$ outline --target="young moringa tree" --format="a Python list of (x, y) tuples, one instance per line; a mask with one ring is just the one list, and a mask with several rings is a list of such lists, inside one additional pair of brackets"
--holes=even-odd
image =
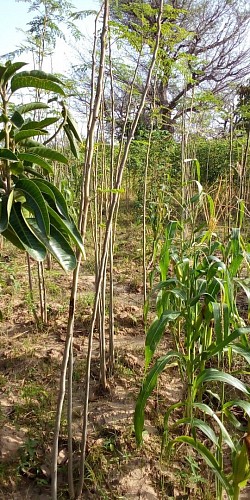
[[(108, 25), (109, 9), (109, 1), (105, 0), (96, 18), (95, 42), (93, 49), (93, 63), (91, 87), (91, 106), (88, 123), (88, 132), (85, 147), (85, 159), (83, 167), (83, 173), (81, 191), (81, 198), (79, 214), (79, 227), (84, 241), (86, 230), (90, 199), (90, 187), (94, 153), (96, 123), (97, 123), (100, 109), (104, 75), (106, 48), (106, 41)], [(63, 405), (66, 389), (67, 369), (69, 365), (69, 374), (72, 374), (72, 347), (74, 327), (76, 302), (81, 259), (81, 253), (77, 252), (77, 265), (74, 271), (71, 290), (66, 340), (61, 371), (56, 417), (52, 458), (52, 499), (57, 500), (57, 469), (58, 443)], [(97, 55), (97, 34), (98, 28), (97, 21), (103, 10), (103, 20), (100, 41), (100, 48), (99, 65), (96, 64)], [(71, 436), (71, 425), (72, 409), (71, 390), (72, 378), (69, 377), (68, 406), (68, 412), (69, 436)], [(69, 465), (69, 492), (71, 499), (75, 496), (73, 480), (72, 460), (70, 458)], [(81, 466), (80, 479), (80, 483), (78, 489), (80, 496), (83, 488), (82, 468)], [(88, 384), (84, 390), (88, 395)], [(72, 449), (71, 442), (68, 449)]]
[[(228, 92), (232, 84), (241, 82), (249, 73), (250, 66), (248, 54), (247, 39), (250, 23), (250, 17), (249, 4), (247, 0), (214, 0), (210, 2), (203, 0), (164, 0), (163, 22), (159, 56), (161, 70), (158, 75), (158, 81), (156, 87), (156, 98), (161, 110), (161, 125), (163, 129), (173, 132), (176, 122), (182, 115), (182, 102), (186, 95), (186, 102), (190, 92), (194, 87), (198, 87), (200, 91), (193, 107), (193, 111), (204, 108), (203, 93), (209, 90), (215, 95)], [(154, 1), (135, 2), (130, 0), (120, 0), (118, 7), (114, 1), (111, 13), (115, 22), (115, 29), (136, 53), (138, 41), (142, 35), (147, 42), (150, 49), (152, 47), (154, 36), (153, 26), (155, 22), (156, 10), (158, 2)], [(120, 73), (119, 79), (124, 82), (124, 77)], [(189, 108), (186, 104), (185, 113), (189, 113)], [(142, 90), (138, 82), (138, 92)], [(148, 97), (154, 96), (152, 91)]]
[(28, 23), (29, 27), (25, 32), (26, 36), (26, 42), (22, 44), (20, 48), (8, 55), (9, 57), (16, 54), (20, 54), (28, 52), (33, 54), (34, 67), (42, 70), (46, 58), (51, 56), (55, 50), (57, 38), (66, 39), (64, 28), (77, 40), (81, 38), (81, 33), (73, 21), (73, 4), (67, 0), (16, 0), (20, 2), (24, 2), (30, 4), (28, 12), (34, 12), (35, 14), (34, 18)]

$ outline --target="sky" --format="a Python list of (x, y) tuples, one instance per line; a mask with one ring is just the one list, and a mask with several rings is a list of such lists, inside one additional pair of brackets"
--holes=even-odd
[[(36, 14), (34, 11), (29, 13), (30, 3), (25, 1), (5, 0), (0, 0), (1, 23), (0, 38), (0, 56), (11, 52), (17, 49), (23, 41), (25, 43), (25, 35), (21, 30), (25, 31), (30, 28), (28, 24)], [(61, 40), (58, 40), (55, 53), (53, 57), (53, 72), (63, 73), (69, 70), (71, 62), (77, 62), (77, 56), (69, 45)], [(94, 28), (94, 16), (89, 16), (77, 24), (86, 37), (85, 42), (81, 42), (83, 51), (87, 49), (91, 44)], [(86, 10), (99, 10), (100, 3), (99, 0), (71, 0), (77, 11)], [(30, 60), (27, 54), (23, 54), (21, 57), (16, 57), (15, 60), (21, 60), (27, 62)], [(47, 61), (47, 65), (44, 69), (47, 71), (51, 71), (51, 62)]]

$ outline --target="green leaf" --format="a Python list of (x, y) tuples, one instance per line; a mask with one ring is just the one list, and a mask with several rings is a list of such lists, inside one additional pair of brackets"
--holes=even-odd
[[(231, 344), (230, 347), (234, 353), (239, 355), (242, 356), (250, 365), (250, 349), (245, 347), (245, 346), (238, 344)], [(245, 328), (246, 332), (244, 333), (249, 333), (250, 329), (250, 328)], [(244, 330), (243, 328), (242, 330)]]
[(24, 167), (24, 171), (31, 174), (32, 175), (36, 176), (34, 177), (38, 177), (42, 179), (43, 179), (43, 175), (42, 175), (31, 167), (26, 165)]
[[(250, 333), (250, 327), (244, 327), (236, 329), (232, 332), (221, 342), (217, 344), (213, 344), (205, 351), (201, 354), (201, 359), (204, 361), (214, 356), (219, 353), (222, 353), (224, 349), (225, 351), (228, 345), (230, 348), (234, 348), (235, 344), (230, 344), (237, 338), (238, 338), (243, 335)], [(200, 362), (200, 355), (198, 355), (195, 359), (195, 366), (198, 366)]]
[(59, 118), (57, 117), (48, 117), (44, 119), (39, 121), (37, 121), (31, 120), (23, 124), (21, 130), (31, 130), (29, 129), (41, 130), (45, 127), (47, 127), (53, 124), (58, 121)]
[(1, 233), (7, 229), (9, 221), (9, 218), (13, 201), (14, 194), (13, 190), (9, 195), (4, 195), (0, 200), (0, 233)]
[(158, 359), (146, 377), (144, 381), (139, 395), (137, 401), (135, 409), (134, 418), (134, 423), (136, 440), (139, 445), (142, 441), (142, 435), (144, 424), (144, 412), (146, 403), (154, 388), (157, 382), (159, 376), (167, 365), (172, 365), (175, 358), (182, 361), (183, 358), (180, 352), (170, 351), (168, 354)]
[(69, 219), (69, 216), (67, 204), (63, 196), (59, 190), (58, 188), (48, 181), (44, 179), (34, 179), (34, 181), (42, 192), (48, 195), (51, 200), (53, 201), (52, 206), (47, 197), (48, 204), (53, 208), (56, 207), (57, 211), (66, 219)]
[(53, 149), (45, 147), (46, 146), (40, 146), (38, 147), (33, 147), (29, 148), (29, 152), (50, 160), (59, 162), (67, 165), (68, 163), (68, 159), (61, 153)]
[(81, 251), (84, 257), (85, 257), (85, 250), (83, 244), (82, 238), (73, 221), (72, 221), (68, 219), (64, 219), (54, 210), (49, 206), (48, 207), (51, 221), (54, 226), (61, 232), (68, 237), (72, 239)]
[(13, 77), (11, 83), (11, 91), (14, 92), (22, 88), (32, 88), (41, 89), (57, 93), (64, 96), (65, 94), (63, 90), (58, 83), (62, 84), (62, 82), (54, 76), (46, 73), (42, 71), (33, 70), (25, 73), (25, 71), (18, 74)]
[(80, 134), (78, 133), (76, 124), (69, 111), (67, 111), (67, 123), (70, 130), (73, 134), (75, 138), (78, 142), (82, 142), (82, 140)]
[(224, 425), (220, 419), (212, 409), (207, 404), (203, 403), (194, 403), (193, 406), (209, 416), (213, 418), (220, 429), (224, 440), (226, 444), (230, 447), (230, 449), (234, 451), (235, 450), (235, 446), (229, 434)]
[(23, 130), (16, 132), (14, 135), (15, 142), (17, 143), (26, 139), (30, 137), (42, 135), (47, 135), (48, 132), (43, 130)]
[(12, 229), (11, 229), (9, 225), (8, 227), (2, 234), (6, 240), (10, 241), (14, 246), (23, 251), (25, 251), (25, 247), (22, 243), (21, 241)]
[(195, 394), (199, 386), (204, 383), (212, 381), (226, 383), (234, 387), (244, 393), (250, 396), (250, 390), (247, 388), (245, 384), (236, 378), (231, 375), (227, 373), (222, 372), (216, 369), (210, 368), (211, 369), (206, 369), (201, 372), (195, 380), (193, 385), (194, 393)]
[(28, 179), (20, 179), (16, 184), (15, 189), (21, 191), (25, 196), (28, 208), (34, 215), (39, 228), (43, 235), (49, 235), (50, 225), (49, 215), (48, 213), (47, 206), (40, 190), (37, 186), (32, 180)]
[(52, 166), (48, 163), (42, 158), (37, 155), (30, 153), (18, 153), (18, 156), (19, 160), (29, 162), (33, 164), (35, 164), (39, 166), (44, 170), (50, 174), (53, 174), (53, 170)]
[(66, 123), (63, 127), (68, 139), (70, 147), (70, 149), (73, 155), (78, 159), (79, 155), (78, 150), (75, 139), (69, 128), (69, 127)]
[(19, 128), (23, 125), (24, 121), (24, 120), (21, 114), (17, 111), (15, 111), (10, 119), (11, 121), (15, 126), (15, 127)]
[(21, 62), (14, 62), (16, 63), (11, 63), (7, 65), (6, 64), (6, 69), (3, 74), (1, 78), (1, 80), (5, 85), (11, 77), (20, 69), (24, 66), (28, 64), (27, 63)]
[(213, 454), (200, 442), (196, 440), (192, 437), (186, 436), (181, 436), (174, 439), (172, 443), (174, 444), (179, 442), (180, 443), (185, 443), (193, 447), (204, 459), (212, 471), (216, 476), (227, 493), (230, 499), (232, 495), (232, 489), (230, 484), (226, 476), (222, 470), (219, 465)]
[(24, 104), (17, 107), (16, 110), (17, 111), (21, 114), (24, 114), (31, 111), (41, 109), (47, 109), (50, 107), (46, 104), (41, 102), (32, 102), (30, 103)]
[(77, 261), (74, 252), (68, 242), (60, 232), (52, 225), (50, 225), (50, 238), (45, 237), (40, 231), (37, 225), (34, 220), (27, 219), (28, 221), (39, 240), (45, 245), (46, 249), (50, 252), (65, 271), (72, 271), (76, 266)]
[(18, 159), (16, 155), (10, 150), (6, 148), (0, 148), (0, 158), (11, 162), (18, 162)]
[(146, 338), (145, 347), (145, 368), (147, 369), (154, 353), (157, 346), (165, 330), (166, 325), (171, 321), (175, 320), (179, 317), (181, 313), (176, 311), (165, 311), (160, 318), (156, 318), (149, 328)]
[(21, 244), (33, 259), (37, 261), (43, 261), (46, 256), (46, 249), (34, 235), (28, 227), (22, 214), (21, 207), (21, 203), (17, 202), (12, 206), (9, 223), (10, 223), (10, 230), (14, 233), (15, 239), (18, 238)]
[(178, 426), (185, 424), (190, 424), (191, 428), (197, 428), (207, 436), (212, 442), (214, 444), (218, 447), (218, 439), (213, 429), (204, 421), (200, 419), (196, 418), (190, 418), (187, 417), (177, 420), (172, 427), (172, 429), (174, 429)]

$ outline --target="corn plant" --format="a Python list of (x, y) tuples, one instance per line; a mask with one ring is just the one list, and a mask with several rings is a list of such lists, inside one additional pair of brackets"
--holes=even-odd
[[(242, 427), (232, 411), (236, 407), (240, 407), (249, 419), (250, 413), (250, 402), (244, 399), (250, 397), (250, 390), (241, 380), (230, 373), (234, 354), (241, 355), (249, 364), (250, 358), (247, 335), (250, 331), (241, 317), (236, 302), (237, 290), (240, 286), (249, 297), (247, 282), (239, 277), (242, 266), (249, 268), (248, 246), (242, 238), (240, 228), (234, 228), (226, 243), (221, 241), (210, 224), (196, 224), (201, 215), (194, 206), (197, 201), (200, 208), (205, 197), (209, 202), (211, 216), (214, 208), (212, 197), (207, 197), (199, 187), (199, 196), (191, 198), (190, 202), (196, 215), (190, 218), (191, 228), (189, 241), (183, 239), (184, 227), (177, 221), (168, 222), (159, 263), (160, 283), (154, 288), (157, 293), (156, 306), (156, 317), (147, 332), (145, 344), (145, 363), (146, 373), (136, 406), (134, 419), (136, 438), (139, 445), (142, 441), (145, 406), (163, 370), (174, 364), (178, 366), (186, 392), (186, 399), (169, 407), (164, 418), (163, 450), (167, 449), (168, 453), (179, 443), (185, 443), (193, 447), (206, 461), (216, 476), (216, 484), (217, 498), (222, 498), (222, 490), (225, 490), (230, 498), (238, 498), (241, 487), (245, 485), (250, 475), (247, 439), (243, 442), (237, 432), (250, 433), (248, 427)], [(171, 336), (176, 348), (157, 359), (149, 369), (157, 348), (164, 335)], [(205, 392), (217, 398), (219, 402), (220, 415), (203, 402)], [(224, 470), (225, 443), (230, 448), (232, 470), (229, 476)], [(215, 451), (204, 445), (197, 437), (197, 429), (210, 439)], [(227, 402), (226, 392), (227, 385), (243, 396)], [(174, 421), (176, 408), (183, 408), (183, 417), (170, 425), (170, 416)], [(226, 419), (237, 431), (231, 438), (225, 424)], [(171, 439), (171, 431), (181, 429), (181, 436)], [(225, 371), (227, 365), (229, 370)]]
[[(8, 62), (0, 67), (0, 83), (1, 113), (0, 120), (2, 127), (0, 134), (0, 181), (1, 185), (0, 196), (0, 233), (18, 248), (26, 252), (35, 260), (40, 262), (45, 259), (47, 252), (52, 254), (62, 267), (68, 271), (74, 269), (76, 265), (76, 256), (70, 244), (75, 243), (80, 250), (84, 251), (80, 235), (69, 214), (66, 202), (59, 190), (45, 176), (53, 173), (51, 161), (67, 164), (68, 160), (63, 154), (33, 139), (34, 137), (41, 138), (48, 135), (47, 127), (58, 122), (60, 117), (53, 114), (37, 121), (30, 118), (30, 111), (49, 109), (49, 105), (41, 102), (30, 102), (26, 104), (12, 104), (17, 92), (21, 90), (42, 89), (64, 97), (64, 92), (61, 81), (55, 76), (39, 71), (19, 71), (26, 64), (21, 62), (14, 63)], [(57, 132), (66, 125), (67, 135), (71, 137), (72, 143), (79, 138), (69, 115), (67, 115), (63, 105), (64, 115), (58, 126)]]

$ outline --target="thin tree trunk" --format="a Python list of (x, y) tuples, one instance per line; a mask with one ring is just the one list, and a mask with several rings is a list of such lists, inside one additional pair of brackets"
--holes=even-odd
[(163, 0), (161, 0), (157, 25), (157, 30), (155, 46), (145, 86), (138, 109), (134, 118), (124, 151), (123, 157), (117, 174), (115, 189), (116, 190), (113, 194), (109, 215), (107, 222), (100, 268), (97, 283), (97, 287), (93, 311), (91, 329), (89, 333), (89, 337), (85, 381), (84, 409), (83, 418), (83, 424), (81, 450), (80, 475), (79, 483), (77, 491), (77, 498), (80, 498), (83, 489), (85, 468), (86, 450), (87, 437), (88, 419), (89, 393), (90, 381), (90, 373), (92, 353), (94, 327), (96, 320), (97, 313), (99, 305), (101, 289), (106, 267), (108, 250), (110, 242), (110, 238), (113, 218), (118, 198), (118, 190), (120, 189), (124, 170), (126, 163), (131, 143), (141, 114), (144, 107), (156, 60), (160, 41), (162, 12), (163, 10)]
[[(100, 103), (100, 90), (103, 80), (105, 52), (105, 42), (107, 29), (108, 11), (108, 0), (104, 5), (104, 15), (101, 39), (101, 50), (97, 89), (94, 98), (95, 86), (95, 72), (92, 67), (91, 103), (93, 103), (90, 113), (88, 134), (86, 146), (83, 183), (87, 183), (85, 187), (84, 184), (81, 191), (81, 196), (79, 222), (79, 226), (84, 242), (86, 229), (89, 201), (89, 195), (90, 175), (92, 167), (92, 163), (94, 148), (94, 141), (95, 125), (98, 118)], [(52, 500), (57, 500), (57, 470), (58, 442), (60, 430), (60, 426), (66, 387), (67, 368), (71, 346), (73, 343), (73, 336), (75, 313), (76, 301), (81, 260), (81, 254), (77, 249), (77, 265), (73, 274), (69, 307), (67, 331), (61, 371), (54, 434), (54, 438), (52, 454), (52, 482), (51, 486)], [(93, 67), (95, 62), (97, 31), (97, 19), (99, 18), (102, 8), (96, 17), (96, 24), (95, 39), (93, 51)]]
[(33, 290), (32, 275), (30, 260), (30, 257), (28, 253), (26, 253), (28, 270), (29, 288), (29, 292), (31, 304), (31, 307), (34, 318), (37, 325), (39, 325), (39, 320), (38, 316), (36, 312), (36, 308), (35, 306)]

